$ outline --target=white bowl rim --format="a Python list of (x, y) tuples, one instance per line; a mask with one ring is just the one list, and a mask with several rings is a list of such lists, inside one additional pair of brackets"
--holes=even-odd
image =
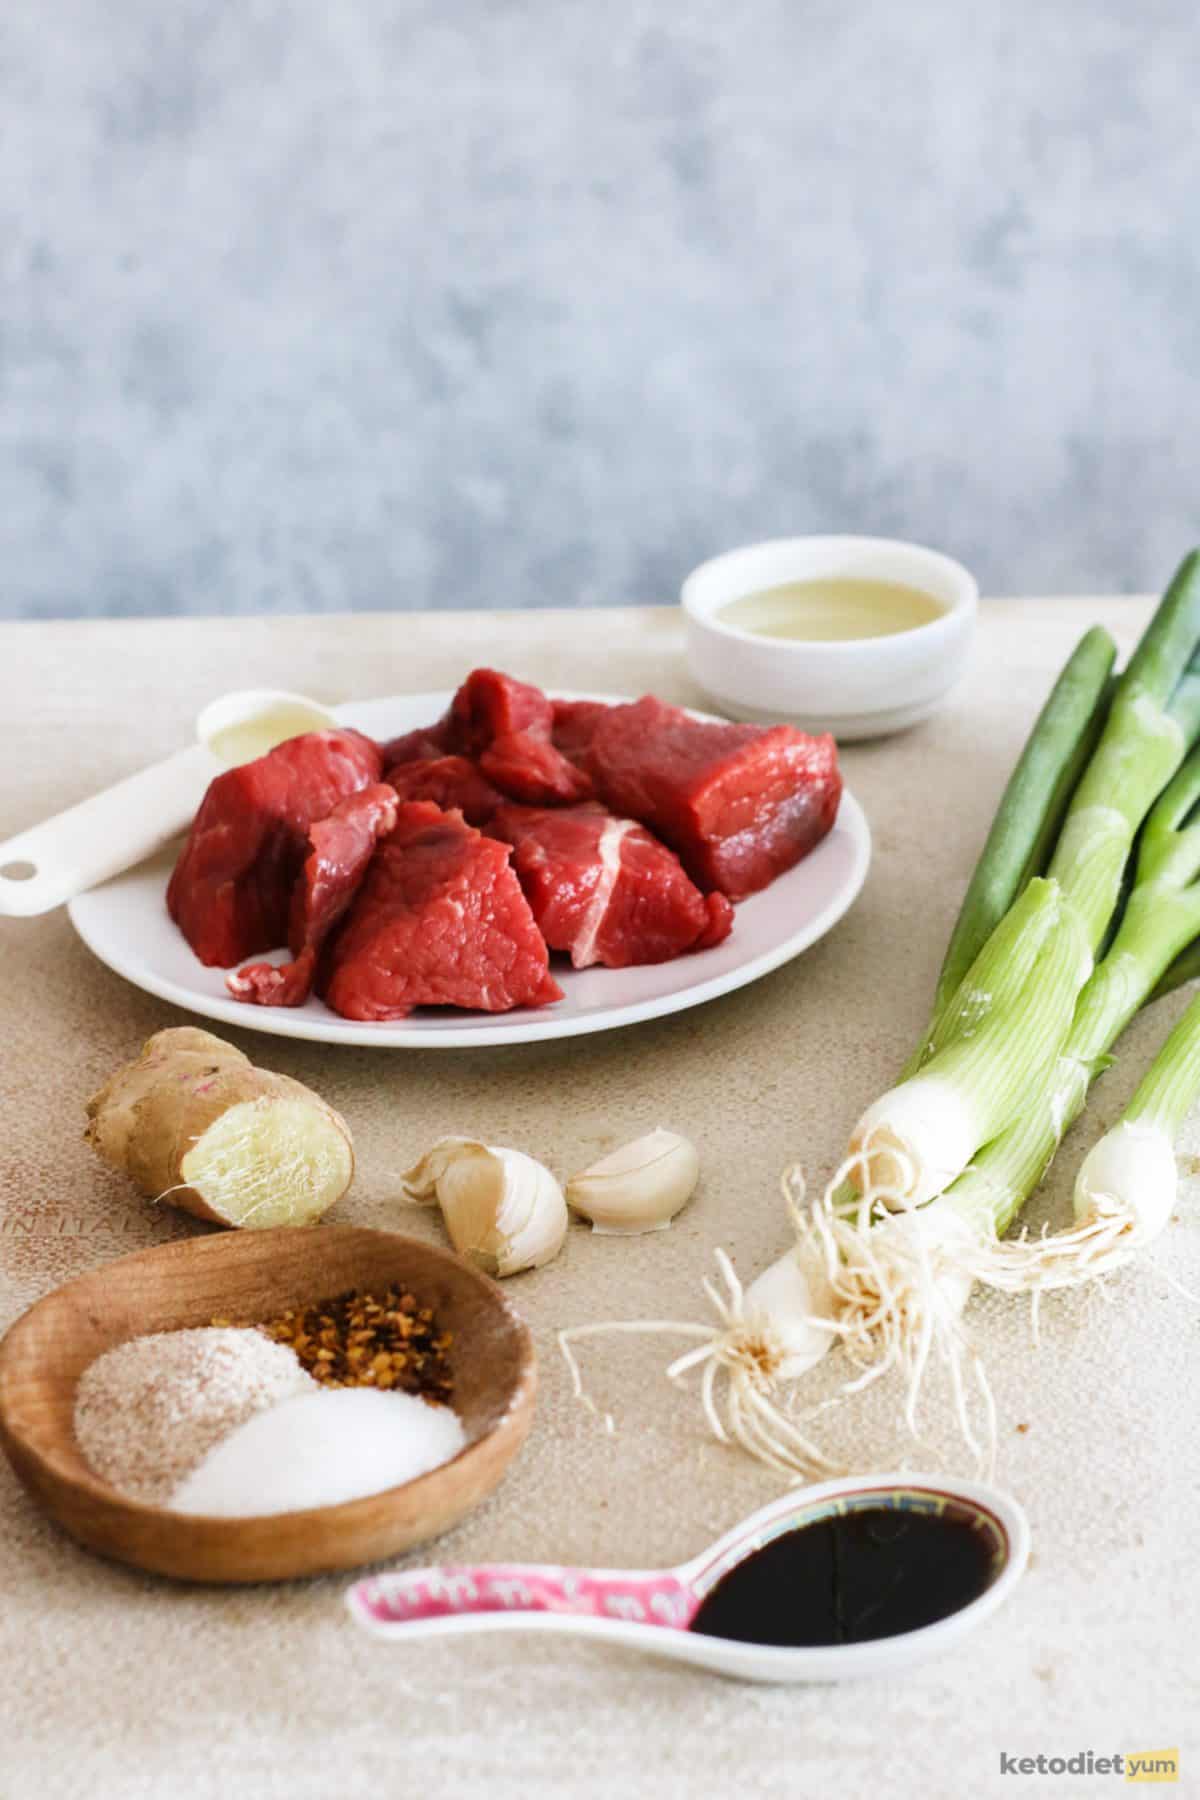
[[(918, 642), (932, 646), (939, 637), (947, 637), (960, 626), (963, 616), (975, 613), (979, 592), (976, 577), (962, 564), (945, 553), (914, 541), (852, 534), (815, 535), (767, 539), (736, 546), (697, 565), (683, 581), (680, 598), (683, 611), (696, 626), (739, 642), (771, 647), (772, 653), (821, 661), (847, 656), (881, 659), (896, 652), (897, 645)], [(865, 549), (926, 557), (957, 590), (938, 616), (920, 625), (874, 637), (824, 640), (791, 640), (748, 631), (718, 619), (716, 609), (741, 595), (732, 593), (712, 602), (697, 600), (696, 584), (720, 571), (722, 566), (751, 552), (809, 551), (834, 555)]]

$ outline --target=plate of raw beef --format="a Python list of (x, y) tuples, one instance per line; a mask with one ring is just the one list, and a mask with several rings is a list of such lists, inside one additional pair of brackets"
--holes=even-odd
[(300, 737), (212, 782), (185, 843), (71, 902), (70, 915), (82, 939), (107, 966), (147, 991), (211, 1019), (284, 1036), (369, 1045), (425, 1048), (520, 1043), (610, 1029), (692, 1007), (752, 982), (799, 954), (833, 927), (856, 898), (869, 867), (870, 833), (860, 806), (842, 787), (832, 742), (684, 713), (653, 698), (632, 702), (599, 695), (545, 695), (494, 671), (476, 670), (457, 692), (367, 700), (336, 709), (342, 729)]

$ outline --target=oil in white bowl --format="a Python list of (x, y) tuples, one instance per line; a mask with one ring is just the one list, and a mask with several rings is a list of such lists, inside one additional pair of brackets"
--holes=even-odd
[(892, 635), (924, 626), (943, 615), (947, 608), (925, 590), (894, 582), (855, 577), (830, 577), (791, 581), (739, 597), (717, 608), (715, 617), (721, 623), (758, 636), (797, 641), (847, 641)]

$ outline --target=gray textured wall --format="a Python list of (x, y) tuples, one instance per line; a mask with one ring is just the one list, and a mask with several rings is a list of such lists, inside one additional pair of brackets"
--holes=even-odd
[(964, 556), (994, 592), (1156, 587), (1200, 527), (1195, 441), (1200, 398), (1198, 39), (1191, 0), (1013, 0), (969, 7), (960, 0), (618, 0), (606, 6), (544, 0), (8, 0), (0, 22), (4, 147), (1, 610), (32, 615), (567, 604), (670, 599), (691, 563), (732, 543), (779, 532), (850, 528), (914, 536)]

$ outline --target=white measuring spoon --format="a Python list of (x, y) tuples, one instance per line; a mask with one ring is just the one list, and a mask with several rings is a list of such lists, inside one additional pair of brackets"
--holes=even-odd
[[(529, 1565), (448, 1566), (387, 1573), (358, 1581), (346, 1592), (346, 1605), (357, 1624), (374, 1635), (401, 1643), (474, 1632), (543, 1631), (622, 1645), (744, 1679), (769, 1682), (826, 1681), (871, 1675), (908, 1665), (949, 1646), (989, 1616), (1006, 1599), (1025, 1568), (1029, 1551), (1029, 1526), (1018, 1502), (986, 1485), (904, 1473), (836, 1480), (786, 1495), (750, 1516), (689, 1562), (665, 1571), (624, 1571)], [(899, 1635), (842, 1645), (785, 1648), (702, 1635), (687, 1628), (708, 1591), (739, 1562), (776, 1536), (835, 1513), (878, 1507), (943, 1514), (980, 1532), (992, 1559), (989, 1583), (975, 1599), (933, 1623)]]
[(331, 711), (302, 695), (266, 689), (234, 691), (208, 704), (195, 722), (198, 742), (0, 844), (0, 914), (28, 916), (44, 913), (139, 862), (188, 825), (213, 776), (300, 733), (337, 724)]

